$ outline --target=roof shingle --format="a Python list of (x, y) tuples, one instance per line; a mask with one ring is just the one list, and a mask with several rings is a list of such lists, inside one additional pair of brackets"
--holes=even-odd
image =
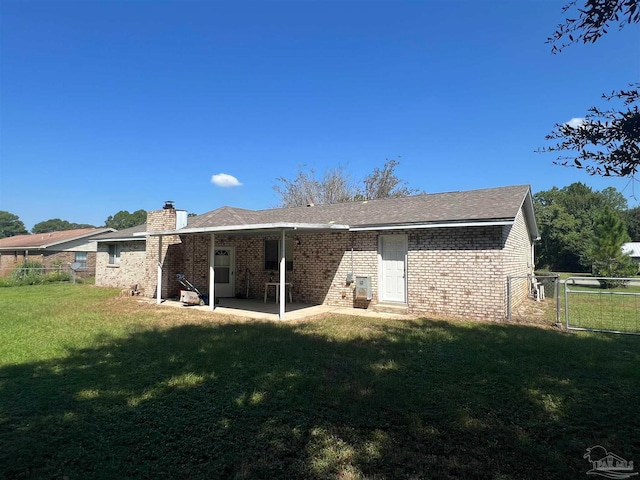
[(468, 191), (440, 193), (398, 198), (391, 198), (306, 207), (279, 208), (254, 211), (225, 206), (207, 213), (189, 219), (187, 228), (196, 228), (264, 224), (280, 222), (348, 225), (352, 227), (423, 224), (446, 222), (483, 221), (514, 219), (531, 189), (526, 185)]
[(114, 230), (109, 228), (85, 228), (78, 229), (45, 233), (26, 235), (19, 235), (0, 239), (0, 249), (43, 249), (49, 246), (95, 235)]

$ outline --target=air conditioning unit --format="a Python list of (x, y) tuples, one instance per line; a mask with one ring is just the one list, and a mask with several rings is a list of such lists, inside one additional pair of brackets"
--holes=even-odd
[(363, 276), (356, 276), (355, 288), (356, 292), (356, 299), (361, 299), (372, 300), (372, 294), (371, 277)]

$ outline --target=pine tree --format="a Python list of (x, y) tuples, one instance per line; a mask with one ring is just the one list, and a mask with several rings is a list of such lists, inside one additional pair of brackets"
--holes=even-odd
[[(636, 274), (638, 270), (637, 264), (627, 255), (622, 252), (622, 246), (629, 238), (625, 224), (618, 215), (610, 211), (606, 211), (598, 217), (594, 226), (594, 235), (592, 243), (591, 255), (593, 259), (593, 274), (599, 277), (628, 277)], [(626, 285), (627, 281), (598, 279), (602, 288), (613, 288), (619, 286)]]

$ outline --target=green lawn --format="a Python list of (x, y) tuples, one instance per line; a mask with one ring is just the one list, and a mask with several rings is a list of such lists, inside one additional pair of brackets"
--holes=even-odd
[(586, 448), (598, 444), (637, 465), (640, 461), (640, 338), (633, 336), (561, 332), (553, 329), (476, 322), (396, 321), (334, 316), (301, 322), (273, 323), (235, 320), (204, 312), (142, 304), (131, 298), (116, 298), (118, 292), (82, 284), (0, 288), (0, 479), (104, 479), (319, 478), (527, 479), (584, 478), (591, 465), (583, 458)]
[[(608, 289), (604, 289), (596, 285), (568, 285), (569, 323), (571, 327), (626, 332), (640, 333), (640, 287), (632, 285)], [(561, 296), (561, 305), (564, 310), (566, 302), (564, 287), (562, 285)]]

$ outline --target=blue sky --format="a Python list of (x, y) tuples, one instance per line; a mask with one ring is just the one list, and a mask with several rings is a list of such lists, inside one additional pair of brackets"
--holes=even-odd
[[(412, 187), (430, 193), (530, 183), (534, 192), (581, 181), (599, 190), (608, 186), (640, 198), (640, 186), (626, 179), (591, 177), (581, 171), (552, 165), (553, 155), (535, 153), (555, 124), (583, 116), (591, 105), (604, 105), (599, 96), (640, 79), (640, 27), (633, 25), (619, 32), (616, 28), (594, 45), (574, 45), (555, 56), (545, 41), (563, 19), (560, 1), (303, 1), (225, 2), (203, 1), (1, 1), (0, 10), (0, 209), (18, 215), (28, 228), (50, 218), (100, 225), (119, 210), (159, 209), (168, 198), (189, 212), (202, 213), (226, 205), (255, 209), (275, 207), (279, 198), (273, 189), (278, 177), (293, 179), (301, 164), (320, 172), (341, 166), (357, 181), (390, 158), (401, 158), (396, 173)], [(240, 186), (218, 186), (211, 177), (221, 174), (236, 178)]]

